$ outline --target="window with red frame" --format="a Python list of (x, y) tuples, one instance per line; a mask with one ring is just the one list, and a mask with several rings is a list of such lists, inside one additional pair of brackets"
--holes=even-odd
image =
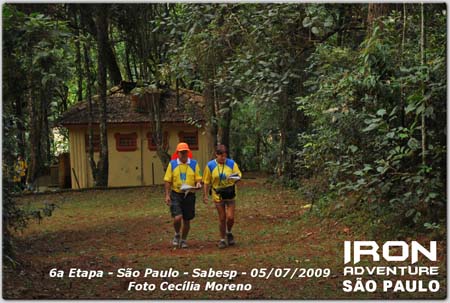
[(198, 131), (193, 131), (191, 132), (179, 132), (179, 140), (180, 142), (184, 142), (188, 144), (191, 150), (197, 150), (199, 149), (198, 142)]
[(116, 133), (115, 136), (116, 143), (116, 147), (117, 151), (136, 151), (137, 149), (137, 134), (135, 133), (124, 134), (122, 133)]
[[(99, 152), (100, 150), (100, 135), (98, 134), (94, 134), (93, 137), (93, 151), (95, 152)], [(88, 152), (89, 152), (89, 135), (87, 134), (85, 134), (85, 151)]]
[[(153, 137), (153, 133), (152, 132), (148, 132), (147, 135), (148, 149), (152, 151), (156, 151), (157, 149), (157, 147)], [(168, 147), (168, 132), (164, 132), (163, 139), (163, 146), (166, 150)]]

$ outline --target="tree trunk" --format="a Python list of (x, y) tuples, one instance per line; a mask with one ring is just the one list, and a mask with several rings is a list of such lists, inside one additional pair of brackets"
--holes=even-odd
[(93, 124), (92, 103), (92, 92), (91, 94), (92, 83), (91, 79), (92, 79), (90, 68), (90, 61), (89, 52), (86, 45), (84, 43), (83, 48), (84, 52), (85, 74), (87, 81), (87, 85), (86, 89), (87, 93), (86, 100), (87, 98), (88, 116), (88, 154), (89, 162), (94, 182), (96, 186), (98, 179), (98, 170), (97, 165), (94, 159), (93, 133), (93, 129), (92, 122)]
[(107, 57), (106, 52), (107, 52), (108, 4), (98, 4), (96, 7), (97, 12), (96, 17), (97, 40), (98, 54), (98, 92), (99, 98), (98, 102), (100, 115), (99, 114), (100, 136), (100, 159), (98, 165), (98, 179), (97, 186), (108, 186), (108, 171), (109, 167), (107, 133), (107, 97), (106, 99), (107, 81), (106, 69)]
[(280, 112), (281, 110), (281, 120), (279, 121), (280, 129), (280, 144), (279, 157), (278, 176), (284, 175), (286, 168), (286, 163), (288, 158), (287, 155), (287, 132), (288, 126), (290, 122), (288, 118), (289, 114), (288, 95), (285, 87), (281, 95)]
[(258, 131), (256, 139), (256, 167), (257, 171), (260, 171), (261, 169), (261, 140), (262, 142), (260, 132)]
[(43, 148), (41, 163), (46, 166), (50, 164), (51, 160), (51, 137), (48, 119), (48, 100), (51, 99), (52, 95), (49, 91), (49, 89), (45, 88), (43, 93), (41, 96), (41, 124), (42, 133), (41, 131), (41, 137)]
[[(406, 3), (403, 3), (403, 15), (402, 34), (402, 38), (400, 54), (400, 66), (402, 69), (404, 62), (403, 64), (404, 48), (405, 43), (406, 25)], [(405, 127), (405, 104), (404, 91), (404, 87), (403, 80), (401, 80), (400, 87), (400, 122), (402, 127)]]
[(211, 117), (208, 122), (208, 126), (210, 134), (214, 141), (213, 144), (214, 148), (218, 143), (217, 138), (217, 120), (215, 106), (215, 95), (213, 85), (208, 79), (205, 83), (205, 87), (203, 93), (203, 94), (205, 98), (205, 104), (206, 112), (207, 116)]
[[(122, 77), (117, 62), (116, 58), (109, 42), (108, 35), (108, 26), (106, 23), (106, 32), (99, 34), (105, 37), (102, 42), (103, 43), (105, 62), (105, 66), (107, 66), (111, 80), (114, 85), (118, 85), (122, 81)], [(92, 5), (80, 5), (81, 19), (86, 28), (94, 37), (98, 37), (97, 22), (93, 21), (91, 9)]]
[(129, 43), (127, 42), (125, 42), (125, 52), (126, 68), (128, 79), (128, 80), (132, 82), (134, 81), (133, 79), (131, 67), (130, 60), (130, 54)]
[[(422, 161), (422, 165), (425, 166), (426, 164), (426, 124), (425, 115), (427, 104), (425, 97), (425, 84), (423, 79), (421, 83), (422, 90), (422, 94), (424, 109), (421, 114), (421, 135)], [(421, 28), (420, 35), (420, 44), (421, 64), (423, 66), (425, 66), (425, 38), (424, 15), (424, 6), (421, 2), (421, 21), (420, 30)]]
[(161, 102), (159, 98), (155, 98), (155, 93), (145, 94), (144, 96), (147, 100), (147, 105), (149, 102), (151, 106), (150, 113), (153, 126), (153, 134), (157, 149), (157, 154), (162, 164), (164, 169), (167, 167), (170, 161), (170, 156), (164, 146), (163, 134), (163, 130), (161, 120), (161, 106), (160, 102)]
[(383, 28), (383, 24), (379, 20), (379, 18), (388, 15), (389, 13), (392, 9), (392, 5), (388, 3), (369, 3), (368, 6), (368, 14), (367, 21), (368, 25), (367, 28), (369, 33), (371, 33), (375, 24), (376, 21), (378, 25), (379, 25), (381, 29)]
[(108, 37), (108, 33), (105, 33), (105, 54), (106, 56), (107, 66), (109, 73), (110, 79), (113, 84), (114, 85), (118, 85), (121, 83), (122, 79), (121, 73), (116, 58), (114, 47)]
[(76, 52), (75, 63), (77, 78), (77, 101), (81, 101), (83, 98), (83, 81), (81, 57), (80, 38), (79, 27), (78, 16), (77, 11), (78, 11), (77, 7), (75, 7), (71, 10), (72, 12), (72, 16), (74, 24), (76, 38), (75, 39), (75, 50)]
[[(228, 150), (230, 150), (230, 129), (232, 117), (232, 110), (231, 105), (229, 101), (223, 102), (225, 101), (219, 102), (220, 108), (219, 108), (222, 112), (222, 113), (218, 122), (218, 133), (217, 138), (218, 136), (218, 141), (228, 147)], [(226, 113), (223, 109), (227, 109)]]
[(135, 74), (135, 78), (138, 79), (142, 79), (141, 75), (139, 74), (136, 61), (136, 57), (134, 53), (135, 52), (132, 52), (133, 66)]
[[(338, 23), (338, 27), (340, 28), (345, 24), (346, 20), (346, 12), (348, 8), (347, 8), (345, 4), (340, 4), (339, 6), (338, 13), (339, 11)], [(337, 44), (340, 48), (341, 47), (343, 46), (344, 36), (345, 31), (343, 30), (337, 32)]]
[(28, 95), (28, 103), (30, 119), (30, 158), (28, 168), (27, 181), (30, 185), (34, 183), (38, 174), (40, 162), (39, 164), (41, 151), (40, 140), (40, 135), (38, 119), (37, 106), (35, 106), (33, 91), (32, 78), (31, 73), (28, 77), (29, 90)]
[(219, 112), (220, 110), (219, 93), (214, 83), (215, 75), (215, 67), (213, 67), (214, 75), (212, 80), (208, 80), (208, 81), (212, 81), (212, 91), (213, 95), (212, 102), (213, 124), (214, 128), (213, 130), (215, 134), (215, 145), (220, 144), (222, 144), (221, 140), (222, 140), (221, 136), (219, 133), (220, 114)]
[(15, 115), (17, 119), (18, 141), (17, 143), (18, 147), (19, 154), (23, 156), (25, 159), (25, 147), (26, 143), (25, 138), (25, 125), (24, 120), (25, 118), (23, 112), (23, 106), (21, 97), (18, 96), (15, 101)]

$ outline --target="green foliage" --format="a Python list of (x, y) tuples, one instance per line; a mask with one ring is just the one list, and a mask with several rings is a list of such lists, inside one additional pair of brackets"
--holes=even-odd
[[(326, 43), (319, 46), (309, 60), (309, 71), (311, 76), (306, 83), (309, 93), (297, 99), (299, 110), (303, 110), (312, 120), (310, 131), (300, 135), (299, 140), (304, 147), (298, 154), (304, 160), (299, 166), (306, 176), (323, 171), (330, 181), (330, 189), (335, 190), (344, 197), (350, 194), (357, 194), (363, 203), (364, 210), (386, 223), (397, 222), (408, 225), (421, 225), (428, 220), (436, 222), (445, 215), (445, 161), (446, 145), (445, 122), (446, 108), (444, 103), (446, 86), (445, 68), (442, 64), (444, 45), (436, 44), (426, 52), (428, 64), (421, 66), (417, 40), (408, 39), (403, 54), (399, 52), (401, 37), (398, 25), (400, 17), (397, 13), (385, 18), (383, 31), (377, 25), (356, 51)], [(426, 122), (426, 165), (422, 164), (421, 116), (424, 112)], [(417, 30), (417, 14), (408, 17), (408, 23)], [(446, 23), (439, 11), (431, 11), (429, 16)], [(430, 31), (432, 41), (442, 35), (442, 31)], [(426, 88), (423, 94), (423, 82)]]
[[(306, 50), (313, 45), (310, 36), (310, 30), (302, 26), (303, 19), (306, 15), (305, 10), (308, 6), (293, 4), (287, 5), (273, 4), (263, 5), (246, 4), (240, 5), (211, 4), (184, 6), (185, 13), (181, 22), (190, 26), (177, 53), (177, 60), (192, 79), (198, 78), (194, 85), (212, 96), (217, 115), (211, 118), (210, 124), (227, 128), (227, 120), (232, 116), (230, 145), (234, 157), (242, 163), (244, 169), (261, 169), (292, 177), (295, 172), (290, 164), (293, 152), (297, 147), (296, 135), (302, 127), (302, 114), (295, 111), (295, 99), (302, 91), (302, 59)], [(309, 15), (322, 14), (324, 9), (318, 5)], [(313, 20), (322, 20), (322, 15)]]
[(3, 246), (3, 258), (4, 262), (14, 265), (18, 262), (15, 257), (15, 252), (13, 236), (12, 237), (13, 232), (23, 230), (27, 225), (29, 220), (35, 219), (39, 222), (45, 217), (50, 217), (57, 206), (53, 203), (44, 203), (43, 207), (28, 210), (23, 208), (18, 205), (16, 200), (13, 195), (13, 193), (18, 191), (17, 185), (12, 182), (10, 178), (8, 178), (8, 171), (6, 171), (4, 166), (2, 181), (2, 224)]
[(273, 163), (276, 162), (277, 156), (278, 143), (273, 139), (277, 137), (276, 132), (272, 125), (272, 117), (269, 112), (262, 110), (256, 105), (254, 100), (246, 100), (246, 101), (236, 105), (234, 109), (234, 118), (231, 125), (232, 132), (231, 137), (234, 145), (232, 157), (239, 163), (241, 169), (245, 171), (262, 171), (273, 172)]
[[(64, 109), (61, 102), (67, 98), (66, 94), (67, 88), (66, 83), (72, 76), (73, 69), (70, 62), (72, 51), (67, 42), (71, 37), (66, 22), (58, 21), (39, 13), (32, 13), (28, 15), (18, 10), (15, 6), (6, 4), (3, 8), (3, 18), (4, 26), (3, 30), (4, 66), (3, 70), (4, 80), (3, 110), (12, 125), (10, 136), (20, 137), (20, 131), (25, 132), (24, 137), (29, 138), (33, 123), (30, 119), (30, 105), (34, 108), (39, 119), (33, 126), (43, 133), (43, 138), (48, 137), (51, 142), (53, 138), (50, 127)], [(19, 144), (27, 144), (18, 140), (13, 140), (6, 145), (8, 150), (13, 154), (19, 153), (24, 147)], [(43, 154), (38, 163), (42, 167), (49, 164), (54, 154), (54, 149), (48, 151), (49, 155)], [(22, 107), (21, 113), (17, 111), (17, 107)], [(43, 124), (44, 119), (48, 121), (47, 125)], [(25, 146), (27, 152), (31, 147)], [(28, 158), (28, 151), (24, 156)]]
[[(50, 216), (53, 210), (53, 206), (46, 206), (41, 209), (28, 212), (18, 207), (12, 196), (13, 193), (18, 193), (22, 190), (17, 184), (12, 182), (13, 166), (18, 153), (22, 153), (27, 160), (31, 149), (42, 148), (40, 144), (37, 146), (29, 145), (31, 128), (40, 129), (38, 140), (43, 143), (51, 141), (52, 137), (50, 126), (61, 112), (62, 108), (60, 100), (66, 87), (65, 82), (71, 75), (69, 66), (68, 55), (71, 51), (66, 43), (70, 36), (65, 22), (58, 22), (45, 15), (37, 13), (26, 14), (20, 11), (13, 5), (6, 4), (3, 7), (3, 64), (3, 111), (2, 115), (3, 127), (3, 147), (2, 151), (3, 159), (3, 227), (4, 253), (5, 261), (14, 262), (12, 231), (25, 228), (29, 219), (34, 218), (41, 219), (46, 216)], [(54, 150), (47, 150), (48, 154), (42, 153), (39, 159), (39, 168), (50, 164)], [(31, 107), (39, 114), (34, 122), (30, 119)], [(42, 123), (46, 120), (47, 124)]]
[[(320, 211), (339, 199), (339, 212), (343, 215), (355, 210), (366, 213), (372, 227), (394, 221), (406, 226), (415, 225), (426, 230), (438, 230), (442, 223), (445, 200), (446, 133), (446, 8), (442, 5), (426, 5), (426, 63), (421, 63), (419, 42), (420, 24), (420, 5), (408, 4), (406, 23), (399, 11), (394, 11), (372, 27), (370, 33), (366, 32), (367, 5), (322, 4), (318, 3), (264, 4), (249, 3), (241, 4), (156, 4), (113, 4), (109, 6), (109, 43), (120, 70), (130, 80), (160, 88), (181, 87), (204, 93), (206, 100), (205, 109), (210, 119), (205, 124), (213, 129), (229, 130), (231, 156), (237, 160), (243, 170), (260, 170), (275, 174), (278, 182), (304, 192)], [(29, 152), (30, 135), (33, 125), (30, 116), (30, 104), (38, 108), (39, 127), (47, 118), (50, 126), (67, 106), (75, 103), (78, 87), (76, 55), (76, 41), (87, 46), (91, 62), (96, 62), (95, 35), (89, 25), (93, 16), (78, 6), (54, 5), (55, 13), (17, 9), (15, 5), (5, 4), (3, 8), (3, 65), (3, 108), (4, 144), (3, 157), (9, 172), (17, 153), (24, 149)], [(62, 134), (62, 141), (53, 140), (50, 132), (40, 134), (40, 149), (44, 149), (46, 138), (50, 137), (50, 154), (67, 147), (67, 133)], [(83, 75), (81, 89), (86, 90), (87, 75)], [(39, 162), (47, 165), (52, 157), (42, 157)], [(349, 195), (356, 203), (342, 203)], [(199, 126), (198, 122), (188, 118), (188, 124)], [(422, 129), (427, 139), (423, 143)], [(23, 144), (13, 139), (22, 138)]]

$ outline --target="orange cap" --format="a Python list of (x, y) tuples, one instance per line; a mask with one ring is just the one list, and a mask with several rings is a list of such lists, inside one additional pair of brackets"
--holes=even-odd
[(177, 152), (182, 151), (190, 151), (189, 147), (187, 143), (182, 142), (178, 144), (176, 150)]

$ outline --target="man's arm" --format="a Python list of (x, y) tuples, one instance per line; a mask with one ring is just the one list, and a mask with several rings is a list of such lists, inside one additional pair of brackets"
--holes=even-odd
[(209, 200), (209, 196), (208, 193), (211, 180), (211, 173), (208, 166), (206, 166), (204, 170), (203, 177), (203, 200), (205, 204), (207, 204)]
[(165, 203), (170, 206), (171, 201), (170, 196), (171, 183), (169, 182), (165, 182)]
[(240, 177), (242, 178), (242, 174), (239, 168), (237, 163), (235, 161), (234, 166), (232, 172), (233, 173), (237, 173), (239, 176)]
[(202, 180), (202, 177), (199, 165), (198, 164), (197, 162), (196, 168), (194, 173), (195, 179), (195, 185), (197, 189), (199, 189), (203, 186), (201, 184)]
[(203, 187), (203, 200), (205, 204), (207, 204), (209, 200), (208, 196), (209, 184), (207, 184), (205, 183)]
[(165, 187), (165, 203), (169, 206), (171, 202), (170, 197), (170, 193), (172, 181), (172, 172), (171, 163), (169, 163), (164, 177)]
[[(239, 176), (239, 178), (242, 178), (242, 174), (239, 168), (237, 163), (235, 161), (232, 172), (233, 174), (237, 173)], [(237, 180), (233, 183), (235, 184), (238, 183), (241, 179)]]

